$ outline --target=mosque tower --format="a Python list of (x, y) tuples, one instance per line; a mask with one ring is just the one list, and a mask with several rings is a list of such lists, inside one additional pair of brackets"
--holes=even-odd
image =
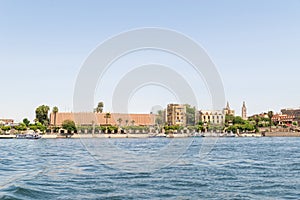
[(242, 117), (245, 121), (247, 118), (247, 109), (245, 103), (246, 102), (243, 102), (242, 111)]

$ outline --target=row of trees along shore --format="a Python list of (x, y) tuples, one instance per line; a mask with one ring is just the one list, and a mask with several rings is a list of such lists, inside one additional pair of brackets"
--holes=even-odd
[[(61, 126), (57, 126), (57, 114), (59, 110), (57, 106), (52, 107), (53, 119), (53, 125), (51, 125), (49, 117), (50, 107), (46, 105), (41, 105), (35, 109), (35, 119), (32, 123), (25, 117), (22, 122), (17, 125), (0, 125), (0, 133), (9, 131), (14, 129), (16, 133), (28, 130), (39, 131), (43, 133), (48, 132), (52, 132), (57, 133), (60, 128), (64, 129), (70, 132), (76, 132), (78, 128), (90, 130), (88, 129), (95, 129), (96, 131), (100, 130), (103, 131), (107, 130), (109, 132), (115, 132), (119, 127), (117, 126), (113, 126), (109, 124), (109, 119), (111, 118), (111, 114), (109, 112), (105, 114), (104, 118), (106, 119), (106, 126), (92, 126), (76, 127), (75, 122), (71, 120), (67, 120), (63, 121)], [(126, 127), (121, 127), (125, 130), (129, 129), (134, 130), (148, 130), (148, 127), (141, 127), (135, 126), (135, 121), (133, 120), (130, 121), (125, 119)], [(103, 113), (104, 102), (99, 102), (97, 106), (94, 110), (95, 113)], [(120, 126), (123, 120), (122, 118), (117, 119)]]
[[(59, 111), (58, 107), (57, 106), (53, 107), (52, 112), (54, 115), (54, 126), (50, 126), (50, 122), (49, 115), (50, 107), (46, 105), (42, 105), (38, 107), (37, 107), (35, 111), (35, 119), (32, 123), (26, 118), (23, 119), (22, 122), (17, 125), (12, 126), (5, 125), (7, 126), (0, 126), (0, 129), (5, 132), (7, 131), (14, 130), (17, 132), (25, 131), (28, 130), (39, 131), (43, 133), (44, 133), (48, 130), (57, 132), (57, 131), (60, 127), (56, 127), (56, 115)], [(74, 122), (70, 120), (66, 120), (62, 125), (61, 129), (62, 128), (73, 131), (77, 129)]]
[[(259, 116), (250, 117), (249, 119), (245, 120), (238, 116), (226, 115), (225, 118), (225, 124), (221, 125), (209, 124), (211, 123), (196, 122), (195, 117), (196, 112), (196, 108), (186, 104), (186, 111), (187, 125), (186, 127), (178, 126), (171, 126), (167, 125), (164, 121), (164, 111), (160, 110), (156, 113), (157, 115), (154, 128), (160, 131), (163, 129), (167, 132), (178, 131), (185, 129), (193, 130), (201, 132), (208, 131), (220, 131), (233, 132), (235, 133), (239, 131), (242, 132), (246, 131), (253, 132), (258, 132), (259, 128), (266, 127), (276, 126), (277, 124), (272, 122), (273, 111), (267, 113), (268, 117)], [(57, 114), (59, 110), (57, 106), (53, 107), (51, 112), (53, 113), (53, 125), (50, 125), (50, 121), (49, 117), (50, 107), (46, 105), (42, 105), (37, 107), (35, 111), (35, 120), (31, 123), (26, 117), (22, 122), (15, 126), (0, 126), (0, 131), (3, 132), (9, 131), (13, 129), (17, 132), (29, 130), (37, 131), (38, 130), (43, 133), (47, 131), (48, 132), (57, 132), (61, 127), (69, 132), (74, 132), (78, 129), (84, 129), (88, 130), (93, 129), (97, 131), (103, 131), (107, 130), (110, 132), (114, 132), (122, 125), (123, 119), (121, 118), (117, 119), (118, 126), (113, 126), (109, 124), (109, 120), (111, 117), (111, 113), (105, 113), (104, 117), (106, 121), (106, 125), (101, 127), (93, 125), (89, 126), (80, 127), (76, 127), (75, 123), (71, 120), (64, 120), (61, 126), (57, 126)], [(125, 126), (122, 126), (122, 130), (141, 130), (148, 131), (150, 127), (139, 126), (135, 126), (135, 120), (130, 121), (126, 119), (125, 122)], [(104, 102), (99, 102), (94, 110), (95, 113), (103, 113)]]

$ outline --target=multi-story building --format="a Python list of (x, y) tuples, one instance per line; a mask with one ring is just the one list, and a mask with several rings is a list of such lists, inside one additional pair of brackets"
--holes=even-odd
[(294, 122), (295, 122), (295, 117), (294, 115), (280, 114), (276, 114), (272, 116), (272, 121), (278, 124), (279, 125), (285, 125), (289, 126), (290, 125)]
[(185, 126), (186, 124), (186, 106), (181, 104), (168, 104), (167, 107), (167, 124), (170, 125), (174, 125)]
[(209, 123), (213, 125), (223, 125), (225, 122), (225, 112), (223, 111), (210, 111), (200, 110), (199, 113), (199, 120), (204, 123)]
[(285, 115), (294, 116), (296, 118), (294, 119), (299, 125), (300, 123), (300, 108), (298, 109), (282, 109), (281, 112), (284, 116)]

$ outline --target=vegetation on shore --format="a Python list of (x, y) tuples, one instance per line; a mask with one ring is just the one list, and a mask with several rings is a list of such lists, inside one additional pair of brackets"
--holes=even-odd
[[(42, 133), (48, 132), (57, 133), (60, 129), (64, 129), (69, 133), (74, 133), (78, 131), (92, 133), (111, 133), (124, 132), (129, 130), (141, 132), (150, 132), (150, 127), (144, 126), (136, 126), (134, 121), (124, 120), (122, 118), (117, 119), (118, 125), (110, 125), (109, 120), (110, 122), (111, 115), (108, 111), (104, 116), (107, 125), (98, 126), (94, 124), (87, 126), (76, 126), (75, 122), (71, 120), (65, 120), (61, 126), (57, 126), (57, 114), (59, 110), (57, 106), (52, 107), (53, 118), (53, 124), (50, 124), (49, 113), (50, 107), (46, 105), (40, 105), (35, 110), (36, 119), (32, 122), (31, 122), (25, 117), (21, 123), (13, 125), (0, 125), (0, 133), (10, 132), (13, 133), (17, 133), (29, 130)], [(155, 125), (151, 129), (161, 132), (170, 133), (177, 132), (185, 130), (201, 132), (211, 131), (220, 132), (231, 132), (235, 133), (242, 132), (259, 132), (259, 128), (270, 128), (279, 124), (272, 122), (273, 111), (270, 111), (264, 115), (256, 115), (245, 120), (238, 116), (228, 115), (225, 116), (225, 123), (222, 125), (217, 125), (208, 123), (198, 122), (195, 121), (196, 117), (196, 108), (186, 104), (186, 126), (170, 126), (164, 122), (165, 112), (164, 110), (159, 110), (156, 114)], [(95, 113), (103, 113), (104, 102), (99, 102), (94, 110)], [(293, 126), (298, 126), (297, 122), (293, 122)], [(123, 120), (125, 125), (121, 126)], [(287, 128), (284, 125), (283, 128)]]

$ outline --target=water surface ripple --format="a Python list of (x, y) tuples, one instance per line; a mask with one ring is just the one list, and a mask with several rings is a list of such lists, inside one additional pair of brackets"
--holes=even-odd
[[(199, 154), (202, 138), (195, 138), (193, 143), (177, 161), (157, 171), (149, 173), (145, 172), (132, 173), (121, 171), (104, 164), (97, 160), (87, 151), (79, 139), (71, 139), (9, 140), (0, 140), (0, 199), (128, 199), (217, 199), (300, 199), (300, 138), (220, 138), (208, 156), (201, 160)], [(121, 150), (125, 148), (137, 152), (158, 151), (161, 144), (168, 143), (168, 138), (151, 138), (149, 139), (105, 139), (116, 144)]]

